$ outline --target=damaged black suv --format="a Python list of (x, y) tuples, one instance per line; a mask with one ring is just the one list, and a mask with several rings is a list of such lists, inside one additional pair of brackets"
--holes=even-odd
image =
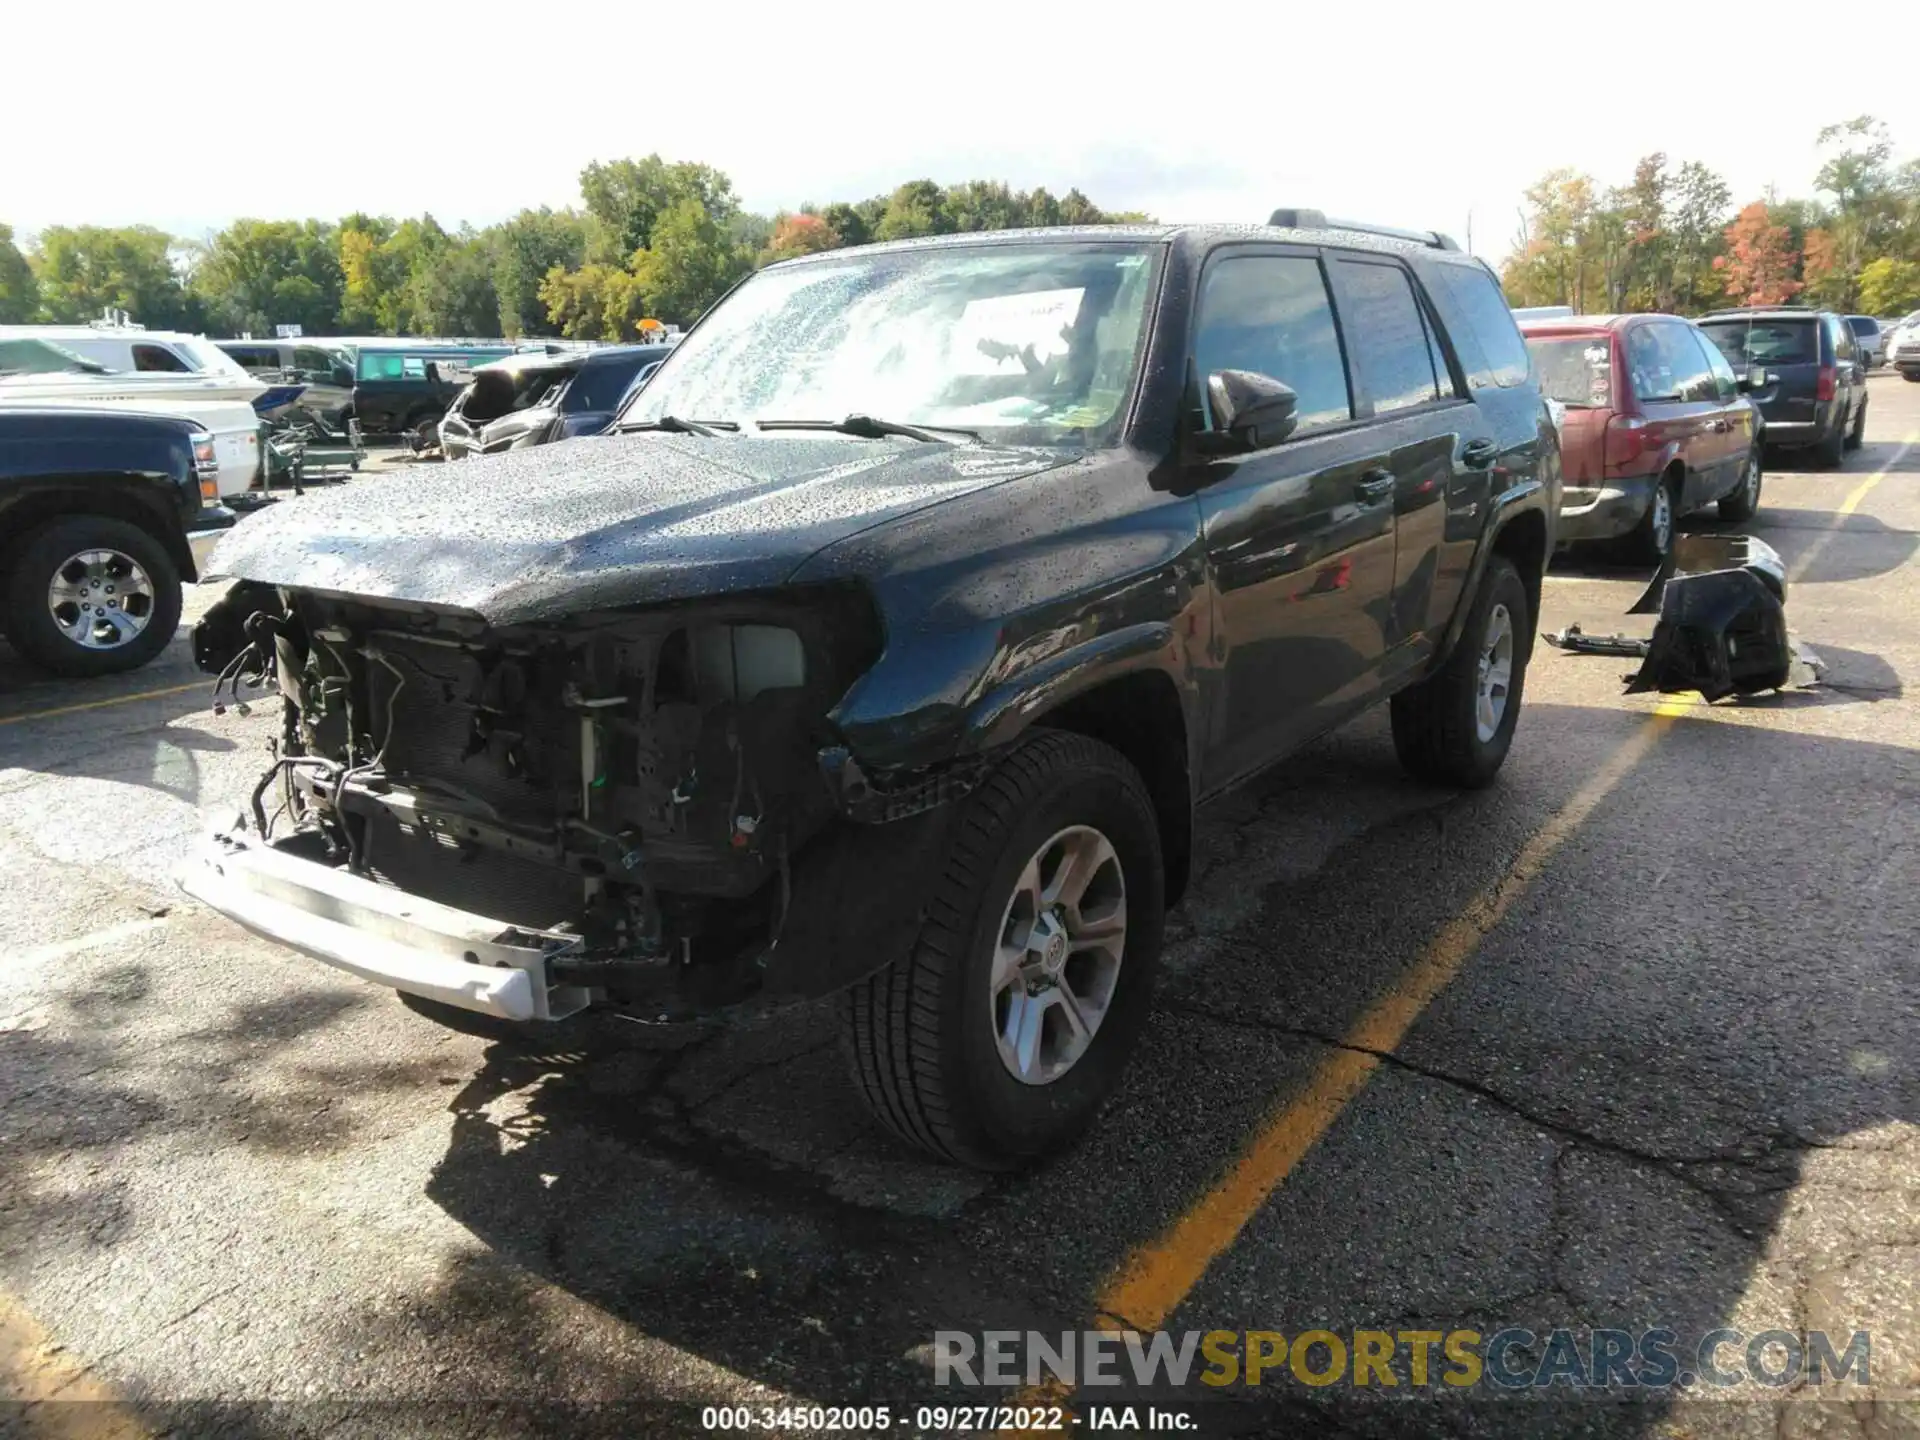
[(212, 839), (181, 873), (188, 891), (251, 929), (381, 984), (446, 1020), (554, 1021), (590, 1007), (667, 1023), (837, 993), (855, 1079), (880, 1121), (906, 1140), (971, 1165), (1008, 1166), (1061, 1145), (1111, 1091), (1146, 1014), (1166, 908), (1186, 885), (1195, 806), (1384, 697), (1400, 757), (1423, 780), (1473, 787), (1491, 781), (1511, 743), (1560, 488), (1556, 433), (1495, 280), (1442, 236), (1371, 230), (1286, 211), (1271, 226), (1125, 227), (959, 236), (829, 253), (760, 270), (695, 327), (608, 433), (310, 500), (249, 519), (214, 560), (239, 583), (197, 628), (197, 657), (223, 694), (267, 686), (285, 698), (273, 756), (240, 827)]

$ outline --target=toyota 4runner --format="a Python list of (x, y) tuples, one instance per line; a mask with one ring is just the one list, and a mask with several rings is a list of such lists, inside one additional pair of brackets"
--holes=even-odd
[(695, 327), (607, 434), (483, 460), (389, 491), (357, 489), (256, 516), (215, 558), (237, 585), (198, 627), (197, 656), (227, 686), (273, 687), (284, 699), (273, 755), (242, 822), (182, 869), (185, 889), (255, 931), (382, 985), (446, 1021), (535, 1026), (593, 1007), (666, 1023), (836, 993), (857, 1085), (882, 1123), (907, 1141), (972, 1165), (1009, 1166), (1065, 1143), (1112, 1089), (1146, 1015), (1166, 910), (1186, 884), (1195, 806), (1389, 696), (1396, 750), (1416, 777), (1457, 786), (1488, 784), (1511, 746), (1561, 484), (1555, 430), (1493, 275), (1443, 237), (1332, 224), (1314, 212), (1278, 212), (1271, 226), (1125, 227), (956, 236), (823, 254), (758, 271)]

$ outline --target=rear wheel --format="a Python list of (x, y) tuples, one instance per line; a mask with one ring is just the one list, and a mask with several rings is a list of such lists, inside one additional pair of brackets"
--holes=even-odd
[(912, 950), (843, 994), (842, 1037), (856, 1084), (878, 1121), (909, 1144), (979, 1168), (1002, 1169), (1060, 1150), (1078, 1135), (1116, 1085), (1147, 1012), (1161, 942), (1163, 871), (1156, 815), (1139, 775), (1121, 754), (1084, 736), (1045, 731), (1020, 741), (954, 817), (946, 863)]
[(1735, 490), (1717, 502), (1717, 512), (1721, 520), (1731, 522), (1743, 522), (1752, 518), (1757, 511), (1762, 483), (1762, 448), (1757, 441), (1749, 452), (1741, 478)]
[(1848, 442), (1847, 427), (1847, 418), (1844, 411), (1836, 416), (1833, 432), (1822, 440), (1815, 450), (1815, 462), (1819, 468), (1828, 469), (1838, 468), (1843, 465)]
[(1859, 449), (1864, 442), (1864, 431), (1867, 414), (1867, 399), (1863, 397), (1856, 412), (1854, 422), (1846, 440), (1846, 449)]
[(131, 670), (152, 661), (172, 639), (181, 615), (182, 591), (178, 569), (159, 540), (131, 522), (104, 516), (74, 516), (52, 521), (30, 534), (17, 554), (7, 587), (8, 633), (19, 650), (49, 670), (70, 677), (90, 677)]
[(1390, 708), (1392, 734), (1398, 758), (1413, 777), (1433, 783), (1479, 789), (1493, 781), (1509, 750), (1521, 705), (1532, 620), (1526, 590), (1517, 570), (1504, 556), (1492, 555), (1461, 638), (1443, 668), (1428, 679), (1393, 696)]
[(1677, 512), (1677, 498), (1681, 483), (1679, 475), (1671, 474), (1662, 477), (1651, 497), (1647, 509), (1634, 529), (1621, 539), (1621, 548), (1629, 562), (1657, 565), (1664, 562), (1672, 548)]

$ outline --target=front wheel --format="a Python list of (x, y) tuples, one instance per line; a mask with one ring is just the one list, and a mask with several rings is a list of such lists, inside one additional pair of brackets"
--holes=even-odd
[(1762, 484), (1762, 448), (1757, 441), (1750, 451), (1739, 483), (1735, 490), (1717, 502), (1717, 512), (1720, 519), (1729, 522), (1744, 522), (1752, 518), (1757, 512)]
[(1019, 741), (953, 818), (946, 861), (912, 950), (843, 994), (842, 1039), (857, 1087), (880, 1123), (909, 1144), (981, 1169), (1003, 1169), (1059, 1151), (1077, 1136), (1116, 1086), (1147, 1012), (1161, 941), (1164, 878), (1156, 814), (1138, 773), (1123, 756), (1100, 742), (1064, 732), (1040, 732)]
[(1390, 707), (1392, 736), (1400, 762), (1415, 778), (1432, 783), (1472, 788), (1484, 787), (1495, 778), (1509, 750), (1520, 709), (1533, 620), (1525, 587), (1515, 567), (1502, 555), (1491, 556), (1459, 642), (1443, 667), (1431, 677), (1393, 696)]
[(150, 662), (168, 645), (179, 623), (183, 597), (178, 568), (160, 541), (141, 527), (117, 518), (88, 515), (53, 520), (31, 534), (18, 552), (7, 589), (8, 631), (18, 649), (45, 668), (63, 676), (86, 678), (131, 670)]

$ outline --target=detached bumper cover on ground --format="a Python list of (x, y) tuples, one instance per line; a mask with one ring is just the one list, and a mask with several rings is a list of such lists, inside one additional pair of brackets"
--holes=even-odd
[(1626, 678), (1626, 692), (1698, 692), (1710, 702), (1735, 693), (1747, 694), (1784, 687), (1794, 679), (1797, 661), (1813, 670), (1813, 657), (1796, 653), (1788, 635), (1784, 611), (1786, 589), (1785, 568), (1778, 553), (1764, 542), (1749, 536), (1690, 535), (1676, 540), (1669, 565), (1656, 575), (1629, 613), (1658, 613), (1660, 618), (1650, 640), (1584, 635), (1577, 625), (1543, 638), (1565, 650), (1645, 657), (1639, 670)]

